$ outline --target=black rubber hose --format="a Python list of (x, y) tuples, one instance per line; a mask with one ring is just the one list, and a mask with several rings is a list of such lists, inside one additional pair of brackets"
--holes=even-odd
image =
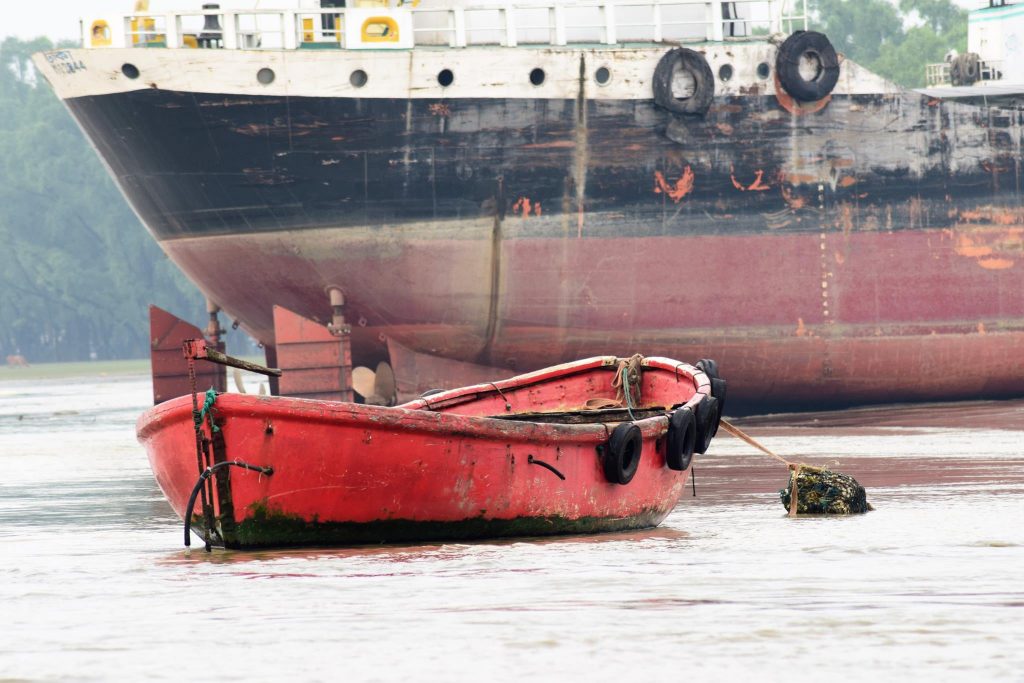
[(528, 455), (528, 464), (535, 464), (547, 469), (564, 481), (566, 478), (560, 471), (553, 466), (546, 462), (535, 458), (533, 455)]
[[(196, 500), (206, 480), (211, 476), (219, 469), (230, 466), (234, 466), (262, 473), (268, 475), (272, 475), (274, 471), (272, 467), (263, 467), (253, 465), (237, 460), (218, 463), (207, 468), (202, 472), (191, 493), (189, 499), (184, 517), (184, 545), (189, 548), (191, 544), (190, 536), (192, 511)], [(207, 551), (211, 550), (208, 545)]]

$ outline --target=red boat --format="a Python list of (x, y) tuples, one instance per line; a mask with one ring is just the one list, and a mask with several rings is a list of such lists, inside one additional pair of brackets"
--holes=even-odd
[(501, 381), (439, 392), (396, 407), (282, 397), (208, 393), (203, 410), (195, 410), (193, 394), (159, 404), (138, 419), (138, 438), (145, 446), (158, 483), (177, 514), (186, 520), (186, 546), (191, 525), (211, 544), (239, 548), (353, 544), (603, 532), (657, 526), (675, 506), (689, 477), (694, 452), (703, 453), (717, 430), (725, 388), (710, 360), (691, 365), (664, 358), (597, 357), (561, 365)]

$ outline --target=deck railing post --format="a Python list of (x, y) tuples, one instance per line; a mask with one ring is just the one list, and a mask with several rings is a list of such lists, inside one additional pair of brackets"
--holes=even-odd
[(164, 18), (164, 28), (166, 48), (177, 48), (181, 47), (179, 26), (178, 28), (177, 14), (167, 14)]
[(453, 27), (452, 47), (466, 47), (468, 43), (468, 37), (466, 31), (465, 13), (463, 8), (457, 7), (452, 9)]
[(659, 0), (655, 0), (653, 4), (653, 28), (654, 34), (653, 38), (654, 42), (659, 43), (663, 41), (663, 28), (662, 21), (661, 4)]
[(517, 47), (517, 31), (515, 21), (514, 8), (510, 5), (506, 5), (502, 10), (504, 16), (505, 36), (505, 47)]
[(722, 0), (711, 0), (707, 5), (709, 27), (709, 32), (708, 39), (715, 42), (722, 42), (724, 39), (724, 34), (723, 25), (724, 19), (722, 11)]
[(615, 8), (613, 2), (607, 2), (604, 6), (605, 32), (603, 43), (612, 45), (617, 43), (617, 35), (615, 17)]
[(222, 21), (222, 38), (224, 49), (237, 49), (241, 46), (239, 44), (238, 25), (239, 25), (237, 12), (232, 11), (225, 11), (221, 17)]
[(554, 32), (554, 45), (562, 46), (566, 45), (566, 30), (564, 8), (560, 3), (553, 6)]
[(281, 24), (282, 40), (284, 49), (296, 49), (298, 45), (298, 41), (299, 37), (297, 32), (300, 28), (301, 22), (297, 21), (295, 11), (289, 10), (281, 14)]

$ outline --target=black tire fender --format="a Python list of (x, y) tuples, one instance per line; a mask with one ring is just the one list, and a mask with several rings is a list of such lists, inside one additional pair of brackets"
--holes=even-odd
[(677, 471), (684, 471), (689, 467), (695, 450), (697, 436), (696, 419), (692, 411), (685, 407), (674, 411), (669, 418), (669, 424), (666, 439), (666, 464), (668, 468)]
[[(780, 83), (787, 93), (795, 99), (802, 102), (816, 102), (828, 96), (833, 90), (838, 81), (840, 70), (838, 56), (832, 44), (824, 34), (812, 31), (796, 31), (787, 38), (778, 49), (776, 61), (776, 72)], [(800, 60), (805, 55), (815, 55), (822, 67), (815, 77), (807, 79), (800, 72)]]
[(633, 423), (621, 423), (615, 427), (607, 443), (600, 448), (600, 458), (605, 478), (611, 483), (625, 485), (632, 480), (638, 468), (641, 456), (642, 446), (642, 436), (640, 428)]
[[(727, 391), (727, 381), (716, 377), (711, 379), (712, 387), (712, 396), (716, 398), (718, 403), (719, 418), (725, 414), (725, 410)], [(716, 422), (712, 437), (717, 434), (718, 426), (719, 422)]]
[(696, 442), (695, 451), (700, 454), (706, 453), (717, 431), (721, 416), (719, 400), (713, 396), (705, 396), (698, 405), (696, 416)]
[[(715, 85), (714, 76), (706, 59), (702, 54), (687, 48), (679, 47), (671, 50), (662, 56), (655, 69), (653, 79), (653, 89), (655, 104), (673, 113), (703, 116), (709, 108), (714, 98)], [(673, 92), (673, 82), (677, 67), (688, 72), (694, 81), (694, 93), (686, 99), (677, 99)]]

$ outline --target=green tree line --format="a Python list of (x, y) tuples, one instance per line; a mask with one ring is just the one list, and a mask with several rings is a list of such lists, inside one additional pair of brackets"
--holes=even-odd
[(827, 34), (837, 50), (868, 69), (905, 87), (916, 88), (925, 86), (925, 66), (930, 63), (940, 63), (951, 48), (965, 53), (967, 45), (967, 12), (950, 0), (836, 0), (810, 0), (809, 5), (813, 28)]
[(37, 79), (29, 58), (35, 52), (54, 48), (46, 38), (29, 41), (7, 38), (0, 45), (0, 363), (7, 354), (22, 354), (33, 362), (146, 357), (149, 349), (147, 304), (154, 303), (201, 324), (205, 317), (201, 294), (169, 261), (132, 212), (69, 113), (44, 81)]

